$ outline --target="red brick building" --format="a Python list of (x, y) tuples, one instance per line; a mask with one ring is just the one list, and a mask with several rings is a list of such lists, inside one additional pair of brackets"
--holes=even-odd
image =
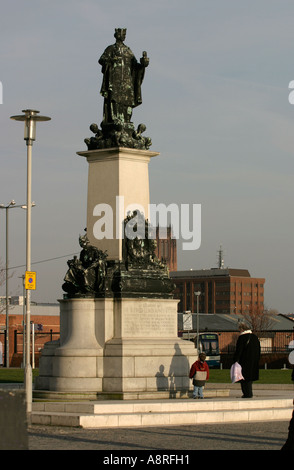
[(172, 237), (172, 231), (171, 227), (162, 228), (157, 226), (156, 229), (156, 238), (157, 246), (155, 252), (158, 259), (163, 262), (167, 265), (170, 271), (177, 271), (177, 240)]
[(178, 311), (182, 312), (186, 311), (197, 312), (197, 299), (195, 292), (201, 292), (199, 299), (199, 312), (208, 313), (245, 314), (251, 311), (264, 311), (264, 290), (265, 278), (252, 278), (246, 269), (215, 268), (211, 269), (182, 271), (176, 271), (170, 272), (170, 276), (173, 280), (176, 286), (175, 297), (179, 299)]
[[(34, 349), (35, 367), (38, 367), (40, 351), (46, 342), (58, 339), (60, 334), (60, 314), (59, 305), (54, 305), (31, 305), (31, 320), (34, 324)], [(23, 306), (17, 305), (9, 305), (9, 363), (10, 367), (20, 367), (23, 359)], [(0, 313), (0, 358), (2, 353), (2, 360), (3, 364), (6, 364), (5, 354), (6, 336), (6, 314), (5, 310)]]

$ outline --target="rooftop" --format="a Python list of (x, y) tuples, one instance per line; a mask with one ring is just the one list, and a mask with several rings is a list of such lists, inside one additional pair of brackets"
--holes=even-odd
[[(239, 332), (238, 326), (238, 322), (244, 320), (244, 316), (240, 315), (230, 314), (217, 314), (199, 313), (199, 330), (202, 332), (208, 331), (211, 332)], [(293, 331), (294, 325), (294, 321), (281, 314), (276, 315), (271, 315), (271, 324), (268, 326), (267, 331)], [(178, 326), (181, 331), (183, 328), (183, 314), (178, 312)], [(193, 330), (197, 330), (197, 314), (192, 313), (192, 322)]]
[(170, 271), (170, 278), (183, 278), (212, 277), (222, 276), (247, 277), (251, 277), (249, 271), (245, 269), (221, 268), (213, 268), (209, 269), (194, 270), (174, 271)]

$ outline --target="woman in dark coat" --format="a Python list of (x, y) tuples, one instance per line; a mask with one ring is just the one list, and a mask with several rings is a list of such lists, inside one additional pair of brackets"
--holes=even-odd
[[(292, 417), (289, 424), (288, 431), (288, 436), (286, 441), (281, 450), (294, 450), (294, 411), (293, 409), (292, 416)], [(294, 370), (293, 368), (291, 376), (291, 379), (294, 383)], [(294, 404), (294, 399), (293, 401), (293, 406)]]
[(237, 362), (241, 365), (242, 369), (242, 373), (244, 380), (240, 381), (243, 394), (242, 398), (252, 398), (253, 395), (252, 390), (252, 382), (258, 380), (259, 376), (260, 343), (257, 337), (246, 325), (242, 323), (239, 327), (240, 331), (240, 335), (237, 341), (235, 354), (234, 355), (233, 362)]

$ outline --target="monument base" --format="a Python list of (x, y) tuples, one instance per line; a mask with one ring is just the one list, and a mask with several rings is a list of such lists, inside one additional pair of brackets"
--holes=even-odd
[(87, 393), (89, 397), (121, 399), (151, 396), (155, 398), (160, 394), (166, 396), (186, 396), (191, 387), (189, 376), (190, 365), (196, 360), (196, 351), (193, 343), (177, 338), (177, 299), (142, 299), (134, 298), (112, 299), (92, 299), (73, 299), (61, 300), (60, 323), (60, 340), (45, 344), (40, 360), (39, 376), (36, 381), (34, 395), (41, 391), (71, 394)]
[[(45, 390), (34, 390), (33, 395), (35, 400), (40, 401), (99, 401), (122, 400), (126, 401), (131, 400), (152, 400), (175, 399), (181, 398), (182, 399), (192, 398), (193, 390), (191, 389), (184, 391), (167, 390), (144, 392), (140, 391), (128, 392), (99, 392), (91, 391), (93, 392), (85, 391), (76, 392), (67, 391), (61, 392)], [(210, 391), (206, 392), (206, 396), (228, 396), (223, 394), (225, 392), (217, 390), (217, 394)], [(224, 395), (219, 395), (221, 393)]]

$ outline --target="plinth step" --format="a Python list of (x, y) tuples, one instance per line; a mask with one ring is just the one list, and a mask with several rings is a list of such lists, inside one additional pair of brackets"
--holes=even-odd
[[(83, 391), (60, 391), (38, 390), (33, 390), (33, 396), (34, 400), (39, 401), (43, 400), (46, 401), (50, 400), (73, 401), (91, 400), (95, 401), (116, 400), (149, 400), (172, 399), (183, 399), (192, 398), (192, 390), (183, 392), (181, 391), (170, 391), (166, 390), (160, 391), (150, 391), (146, 392), (142, 391), (124, 392), (105, 392)], [(214, 388), (205, 390), (205, 398), (220, 397), (228, 397), (230, 393), (229, 389), (220, 389)]]
[(190, 399), (174, 400), (153, 400), (125, 401), (81, 402), (39, 402), (33, 403), (32, 424), (90, 428), (123, 427), (163, 426), (178, 425), (191, 425), (207, 423), (223, 423), (276, 420), (290, 420), (293, 409), (292, 399), (239, 399), (215, 400), (211, 399), (197, 400)]

